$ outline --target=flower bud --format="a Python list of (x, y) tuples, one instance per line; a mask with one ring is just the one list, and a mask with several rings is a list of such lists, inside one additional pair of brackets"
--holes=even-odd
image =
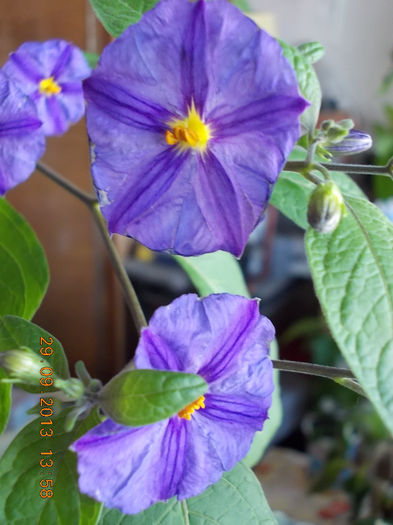
[(372, 147), (372, 140), (371, 136), (364, 132), (357, 130), (350, 130), (346, 136), (342, 140), (337, 143), (331, 143), (324, 146), (331, 154), (342, 156), (357, 154), (367, 150)]
[(56, 378), (54, 382), (54, 386), (58, 389), (63, 391), (69, 398), (74, 399), (78, 399), (82, 397), (85, 391), (84, 385), (80, 380), (76, 378), (72, 378), (66, 379)]
[(328, 182), (318, 185), (311, 195), (308, 206), (307, 215), (308, 222), (312, 228), (321, 233), (331, 233), (336, 229), (345, 210), (344, 200), (340, 191), (336, 184), (332, 182)]
[(0, 365), (7, 373), (13, 382), (27, 383), (33, 385), (38, 385), (41, 378), (41, 368), (47, 366), (48, 363), (42, 359), (35, 353), (27, 347), (19, 349), (10, 350), (0, 353)]

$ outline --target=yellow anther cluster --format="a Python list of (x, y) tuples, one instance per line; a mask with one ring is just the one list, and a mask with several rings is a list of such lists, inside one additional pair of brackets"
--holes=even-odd
[(165, 136), (166, 142), (171, 145), (176, 145), (181, 149), (186, 149), (190, 147), (204, 151), (211, 134), (209, 126), (203, 122), (196, 110), (194, 103), (192, 103), (190, 109), (189, 107), (187, 117), (182, 120), (177, 119), (168, 123), (171, 129), (166, 131)]
[(197, 400), (193, 402), (188, 405), (178, 413), (178, 416), (187, 420), (190, 420), (192, 415), (195, 410), (199, 410), (201, 408), (205, 409), (205, 398), (204, 396), (200, 396)]
[(56, 82), (53, 77), (49, 77), (41, 80), (39, 84), (39, 92), (44, 95), (48, 97), (53, 96), (51, 95), (56, 95), (61, 92), (61, 88)]

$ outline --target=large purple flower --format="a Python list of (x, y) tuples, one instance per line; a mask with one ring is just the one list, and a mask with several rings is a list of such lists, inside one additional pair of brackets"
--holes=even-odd
[(33, 172), (37, 161), (43, 155), (45, 148), (45, 140), (41, 122), (38, 118), (34, 105), (30, 99), (20, 91), (16, 85), (6, 77), (0, 69), (0, 195), (22, 182)]
[(156, 311), (147, 329), (143, 330), (136, 353), (135, 364), (137, 368), (180, 371), (200, 374), (208, 384), (207, 393), (172, 417), (154, 424), (135, 428), (123, 426), (108, 420), (94, 428), (72, 445), (78, 456), (79, 486), (81, 491), (111, 507), (119, 508), (125, 513), (137, 513), (154, 503), (177, 495), (178, 499), (185, 499), (203, 492), (209, 485), (218, 481), (224, 471), (229, 470), (247, 454), (255, 432), (262, 428), (270, 406), (273, 387), (271, 362), (268, 356), (268, 344), (274, 336), (274, 329), (270, 321), (259, 314), (258, 301), (227, 294), (213, 295), (201, 300), (194, 294), (180, 297), (171, 304)]
[(249, 235), (260, 219), (280, 170), (299, 135), (298, 116), (308, 104), (299, 96), (294, 71), (282, 54), (279, 44), (226, 0), (190, 2), (186, 0), (163, 0), (104, 50), (97, 69), (84, 85), (87, 102), (87, 127), (93, 146), (92, 172), (100, 203), (110, 231), (131, 236), (154, 250), (167, 250), (184, 255), (195, 255), (222, 249), (239, 256), (243, 250)]
[(36, 104), (39, 117), (43, 123), (43, 128), (46, 135), (61, 135), (69, 128), (70, 124), (76, 123), (83, 115), (85, 110), (82, 87), (82, 82), (90, 73), (90, 69), (81, 51), (73, 45), (63, 40), (54, 39), (44, 42), (28, 42), (23, 44), (14, 52), (10, 56), (3, 69), (8, 76), (18, 83), (23, 92), (31, 97)]

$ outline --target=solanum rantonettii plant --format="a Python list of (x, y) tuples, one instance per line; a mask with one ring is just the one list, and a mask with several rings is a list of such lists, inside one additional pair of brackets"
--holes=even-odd
[[(272, 403), (272, 367), (334, 379), (369, 397), (391, 427), (393, 411), (388, 374), (392, 367), (392, 273), (390, 269), (393, 228), (349, 178), (331, 169), (342, 170), (342, 164), (317, 162), (338, 152), (354, 153), (371, 145), (370, 136), (353, 128), (352, 120), (324, 122), (316, 129), (322, 92), (311, 64), (324, 53), (318, 42), (295, 47), (275, 40), (234, 7), (221, 0), (163, 0), (159, 3), (116, 0), (91, 0), (95, 10), (117, 39), (105, 49), (96, 69), (84, 82), (88, 131), (91, 141), (92, 173), (99, 201), (43, 165), (37, 168), (87, 205), (101, 232), (141, 336), (135, 360), (104, 386), (78, 362), (75, 378), (70, 378), (63, 350), (54, 337), (28, 321), (37, 309), (47, 284), (45, 258), (34, 234), (6, 201), (0, 201), (1, 314), (13, 313), (0, 319), (1, 378), (19, 382), (27, 391), (40, 393), (43, 384), (49, 396), (58, 397), (46, 436), (55, 460), (51, 474), (41, 465), (48, 477), (34, 494), (36, 454), (40, 454), (40, 417), (21, 431), (0, 461), (0, 522), (100, 524), (197, 524), (200, 516), (223, 524), (275, 522), (252, 471), (239, 462), (247, 452), (256, 430), (270, 428), (268, 417), (277, 420), (279, 399)], [(253, 228), (261, 219), (273, 187), (273, 204), (307, 231), (306, 247), (317, 292), (335, 340), (354, 371), (268, 358), (268, 345), (275, 332), (270, 322), (259, 314), (257, 301), (239, 295), (249, 295), (236, 260), (230, 254), (240, 255)], [(83, 115), (82, 81), (90, 71), (80, 50), (66, 41), (52, 40), (41, 43), (25, 43), (11, 55), (0, 76), (4, 104), (0, 111), (0, 173), (4, 192), (26, 178), (43, 152), (43, 135), (60, 134)], [(201, 295), (215, 294), (200, 300), (195, 295), (183, 296), (155, 313), (148, 328), (136, 295), (110, 238), (113, 231), (137, 238), (152, 248), (194, 257), (175, 256), (187, 272)], [(382, 167), (346, 165), (347, 170), (392, 175), (392, 164)], [(10, 406), (9, 383), (0, 383), (0, 404), (6, 414)], [(254, 442), (253, 457), (261, 455), (269, 439)], [(286, 159), (302, 131), (301, 146)], [(53, 341), (41, 352), (35, 340)], [(29, 506), (18, 495), (29, 492)], [(135, 10), (131, 20), (127, 1)], [(8, 417), (0, 417), (1, 429)], [(34, 370), (26, 369), (27, 358)]]

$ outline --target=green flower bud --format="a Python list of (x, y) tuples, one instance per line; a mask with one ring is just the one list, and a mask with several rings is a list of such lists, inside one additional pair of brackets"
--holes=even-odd
[(338, 225), (342, 216), (345, 212), (344, 200), (340, 191), (336, 184), (332, 182), (328, 182), (318, 185), (311, 195), (308, 206), (307, 215), (308, 222), (312, 228), (321, 233), (330, 233), (334, 231)]
[(56, 378), (54, 382), (54, 386), (58, 389), (63, 391), (69, 398), (74, 399), (78, 399), (82, 397), (85, 391), (85, 388), (83, 384), (80, 380), (76, 378), (72, 378), (66, 379)]
[(12, 382), (27, 383), (33, 385), (38, 385), (41, 378), (41, 368), (48, 366), (48, 363), (38, 355), (27, 347), (24, 347), (19, 349), (10, 350), (0, 353), (0, 366), (5, 370)]

